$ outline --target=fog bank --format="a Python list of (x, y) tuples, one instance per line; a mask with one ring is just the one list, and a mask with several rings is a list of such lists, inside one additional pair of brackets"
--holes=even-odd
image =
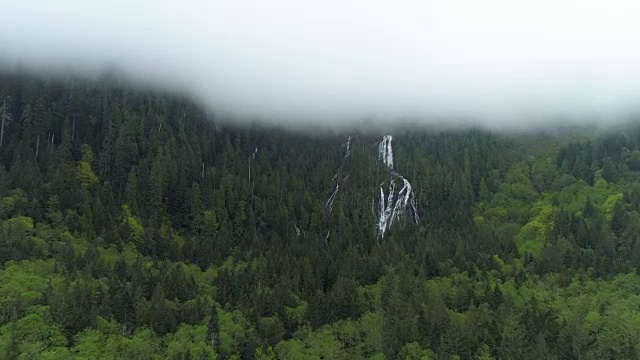
[(107, 68), (121, 69), (130, 80), (188, 92), (208, 108), (240, 118), (298, 125), (353, 125), (370, 121), (386, 124), (408, 120), (417, 123), (470, 123), (513, 128), (547, 123), (625, 120), (637, 112), (640, 96), (640, 47), (635, 45), (640, 33), (640, 4), (627, 0), (573, 2), (568, 0), (518, 1), (497, 0), (399, 1), (330, 0), (320, 1), (273, 0), (269, 1), (138, 1), (22, 0), (4, 4), (0, 28), (0, 61), (55, 71), (69, 69), (89, 75), (102, 73)]

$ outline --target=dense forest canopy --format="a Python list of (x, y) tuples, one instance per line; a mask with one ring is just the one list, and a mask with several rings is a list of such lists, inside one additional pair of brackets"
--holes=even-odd
[[(133, 88), (107, 80), (55, 79), (3, 72), (0, 77), (0, 359), (591, 359), (640, 357), (640, 275), (640, 126), (591, 136), (530, 134), (506, 135), (475, 129), (443, 131), (398, 128), (391, 139), (373, 132), (304, 134), (263, 126), (236, 126), (210, 116), (183, 98)], [(380, 218), (389, 210), (389, 225), (380, 232)], [(389, 165), (386, 141), (393, 145), (393, 164)]]

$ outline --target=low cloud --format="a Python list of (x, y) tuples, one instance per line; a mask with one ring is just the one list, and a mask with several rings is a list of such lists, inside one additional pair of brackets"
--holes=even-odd
[(420, 123), (479, 123), (495, 127), (519, 127), (564, 121), (602, 121), (625, 120), (637, 112), (640, 98), (640, 48), (636, 44), (640, 34), (640, 4), (626, 0), (595, 1), (544, 0), (517, 2), (504, 0), (396, 1), (334, 0), (314, 1), (275, 0), (269, 1), (151, 1), (21, 0), (4, 4), (0, 22), (0, 61), (48, 70), (72, 69), (85, 74), (98, 74), (114, 66), (134, 81), (187, 92), (208, 108), (239, 118), (268, 120), (301, 126), (309, 124), (354, 125), (367, 119), (386, 124), (408, 119)]

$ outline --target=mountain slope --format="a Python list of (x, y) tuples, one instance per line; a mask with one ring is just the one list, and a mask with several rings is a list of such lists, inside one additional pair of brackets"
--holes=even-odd
[[(308, 358), (321, 356), (327, 358), (514, 357), (625, 356), (633, 353), (634, 310), (639, 300), (620, 289), (637, 287), (638, 250), (640, 142), (633, 131), (581, 140), (538, 134), (503, 136), (476, 129), (441, 132), (399, 128), (389, 133), (360, 132), (303, 134), (271, 127), (232, 125), (203, 112), (187, 100), (106, 81), (46, 79), (13, 74), (0, 75), (3, 124), (0, 159), (0, 348), (7, 359), (36, 354), (50, 358), (89, 358), (101, 353), (116, 358)], [(613, 337), (594, 331), (600, 326), (629, 337)]]

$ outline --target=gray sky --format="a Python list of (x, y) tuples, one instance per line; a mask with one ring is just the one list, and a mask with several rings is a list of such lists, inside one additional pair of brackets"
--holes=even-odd
[(14, 62), (20, 60), (28, 66), (69, 67), (93, 73), (115, 63), (135, 80), (148, 81), (190, 91), (206, 106), (244, 116), (256, 116), (289, 122), (346, 123), (370, 116), (387, 122), (407, 115), (433, 121), (475, 118), (492, 125), (553, 121), (559, 117), (579, 119), (609, 119), (628, 115), (640, 101), (640, 2), (629, 0), (436, 0), (411, 1), (343, 0), (198, 1), (134, 0), (24, 0), (6, 1), (0, 8), (0, 58)]

